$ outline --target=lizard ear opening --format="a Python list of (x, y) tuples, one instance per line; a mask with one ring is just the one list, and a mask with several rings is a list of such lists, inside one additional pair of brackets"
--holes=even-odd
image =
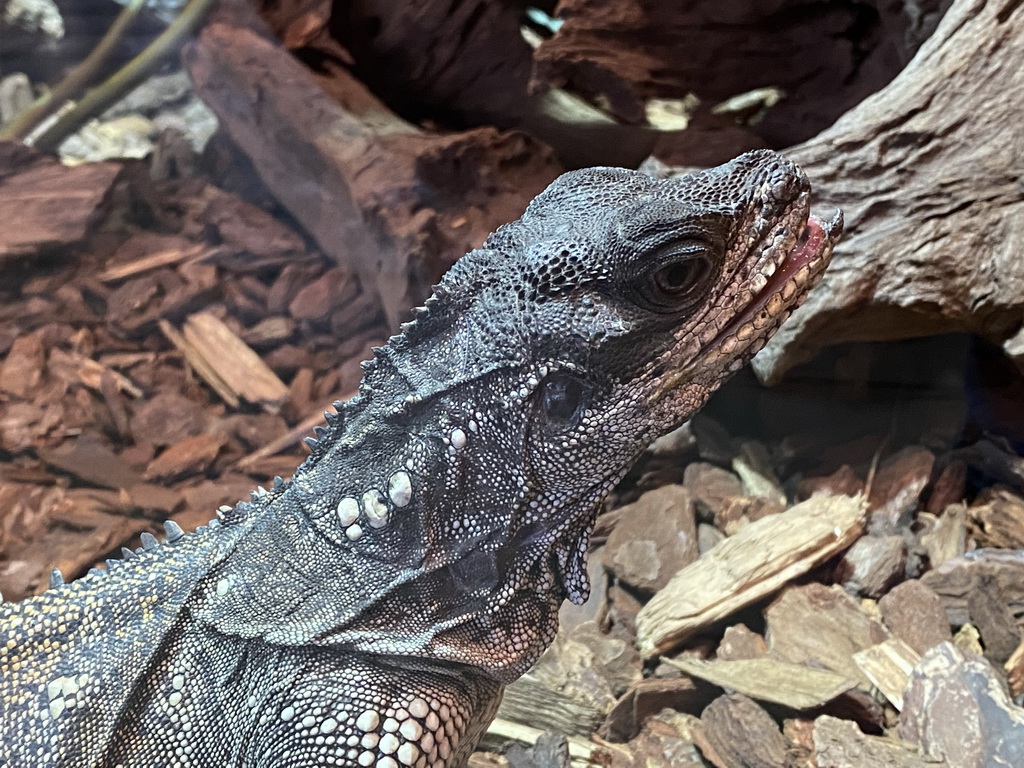
[(589, 398), (589, 390), (578, 376), (566, 371), (555, 371), (546, 376), (538, 388), (536, 401), (543, 423), (547, 430), (561, 432), (578, 426)]

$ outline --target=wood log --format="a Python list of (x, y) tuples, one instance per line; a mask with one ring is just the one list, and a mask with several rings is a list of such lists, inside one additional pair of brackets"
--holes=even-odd
[(430, 135), (397, 117), (333, 61), (324, 62), (331, 75), (319, 80), (274, 40), (251, 8), (233, 2), (205, 27), (183, 58), (201, 99), (215, 112), (222, 127), (250, 161), (267, 187), (331, 258), (357, 271), (364, 287), (378, 296), (392, 326), (396, 326), (408, 308), (426, 299), (430, 287), (456, 258), (481, 244), (489, 232), (520, 215), (529, 201), (561, 171), (548, 150), (525, 134), (484, 128), (454, 134)]
[(1024, 7), (1018, 2), (985, 3), (974, 0), (955, 0), (933, 34), (902, 73), (885, 88), (862, 102), (821, 134), (787, 152), (814, 180), (816, 204), (842, 207), (846, 216), (846, 233), (821, 284), (753, 362), (760, 379), (775, 382), (790, 366), (809, 359), (825, 346), (848, 341), (881, 341), (960, 331), (979, 334), (1002, 346), (1019, 366), (1024, 366), (1024, 261), (1019, 257), (1024, 241), (1024, 200), (1020, 185), (1024, 135), (1020, 128), (1020, 105), (1024, 99)]

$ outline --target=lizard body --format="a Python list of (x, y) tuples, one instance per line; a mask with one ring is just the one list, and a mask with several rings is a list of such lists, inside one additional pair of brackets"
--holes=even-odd
[(797, 168), (777, 154), (761, 150), (691, 177), (659, 181), (629, 170), (600, 168), (566, 173), (535, 199), (521, 219), (500, 229), (453, 267), (415, 318), (367, 363), (359, 395), (339, 408), (290, 482), (257, 492), (205, 528), (186, 534), (172, 524), (161, 546), (150, 537), (127, 560), (21, 603), (0, 605), (0, 764), (7, 766), (219, 768), (226, 765), (294, 768), (313, 765), (436, 768), (462, 766), (495, 713), (503, 686), (525, 672), (553, 638), (563, 599), (583, 602), (589, 593), (584, 556), (599, 503), (649, 442), (690, 418), (724, 379), (754, 355), (820, 276), (842, 228), (839, 214), (826, 224), (809, 215), (809, 184)]

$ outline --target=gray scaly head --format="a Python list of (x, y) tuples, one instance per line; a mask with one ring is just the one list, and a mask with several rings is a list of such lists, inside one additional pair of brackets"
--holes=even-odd
[(598, 505), (649, 442), (690, 418), (722, 382), (756, 353), (820, 277), (842, 228), (840, 213), (825, 223), (809, 215), (809, 185), (799, 169), (775, 153), (760, 150), (694, 176), (659, 181), (626, 169), (597, 168), (566, 173), (533, 201), (521, 219), (500, 229), (454, 266), (414, 321), (375, 354), (357, 398), (344, 407), (268, 515), (208, 580), (209, 599), (200, 614), (221, 631), (290, 645), (311, 644), (472, 664), (504, 683), (522, 674), (552, 639), (561, 600), (584, 601), (589, 591), (584, 556)]

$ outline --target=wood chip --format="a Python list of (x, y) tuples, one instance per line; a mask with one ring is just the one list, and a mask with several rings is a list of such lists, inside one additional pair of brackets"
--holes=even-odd
[(645, 657), (667, 652), (698, 631), (777, 590), (784, 584), (846, 548), (861, 534), (865, 519), (865, 503), (862, 497), (816, 496), (793, 507), (785, 513), (769, 516), (748, 525), (679, 572), (640, 612), (637, 618), (638, 645)]
[(966, 654), (951, 643), (944, 643), (926, 653), (913, 672), (912, 680), (904, 694), (905, 705), (900, 717), (900, 734), (902, 738), (919, 743), (930, 754), (945, 758), (949, 765), (958, 768), (988, 768), (992, 766), (1024, 766), (1024, 710), (1012, 702), (999, 672), (986, 660), (973, 654)]
[(20, 398), (29, 398), (42, 381), (45, 365), (45, 351), (37, 334), (28, 334), (15, 339), (0, 366), (0, 390)]
[(699, 679), (680, 676), (676, 677), (654, 677), (636, 681), (617, 701), (598, 732), (602, 737), (618, 742), (626, 741), (636, 736), (647, 719), (666, 708), (679, 712), (695, 714), (700, 712), (721, 692)]
[[(502, 746), (511, 740), (522, 744), (531, 745), (535, 744), (545, 730), (515, 723), (501, 718), (495, 718), (489, 726), (481, 742), (480, 747), (485, 748), (489, 746)], [(568, 742), (569, 752), (574, 768), (592, 765), (590, 758), (598, 747), (587, 740), (569, 737)]]
[(1004, 665), (1004, 669), (1007, 671), (1008, 679), (1011, 695), (1015, 698), (1020, 697), (1024, 692), (1024, 639)]
[(701, 727), (693, 731), (694, 741), (704, 755), (718, 768), (776, 768), (787, 765), (786, 742), (778, 726), (768, 713), (751, 699), (739, 694), (731, 694), (720, 697), (710, 704), (701, 716)]
[(105, 375), (110, 377), (117, 390), (129, 395), (134, 398), (140, 398), (143, 394), (141, 389), (125, 376), (109, 368), (101, 363), (79, 354), (66, 352), (58, 348), (50, 349), (49, 366), (51, 371), (68, 381), (73, 378), (85, 386), (97, 392), (103, 393), (103, 379)]
[(903, 709), (903, 691), (915, 666), (920, 660), (920, 656), (908, 645), (897, 638), (891, 638), (884, 642), (853, 654), (853, 660), (861, 670), (891, 703), (898, 711)]
[(1024, 499), (1006, 487), (993, 487), (984, 491), (979, 498), (983, 503), (970, 507), (968, 511), (973, 536), (981, 547), (993, 547), (1009, 549), (1024, 549)]
[(814, 709), (834, 699), (857, 685), (857, 681), (832, 671), (766, 658), (729, 661), (707, 661), (683, 657), (674, 659), (664, 659), (665, 663), (677, 668), (690, 675), (730, 690), (742, 693), (754, 699), (783, 705), (798, 710)]
[(814, 765), (847, 768), (955, 768), (944, 760), (920, 754), (912, 744), (866, 735), (860, 731), (855, 723), (824, 715), (815, 719), (813, 729)]
[[(963, 555), (967, 549), (967, 507), (961, 503), (947, 505), (942, 515), (935, 519), (930, 530), (921, 536), (921, 543), (927, 552), (932, 569), (937, 568), (950, 559)], [(923, 513), (919, 516), (919, 521), (926, 522), (928, 516)]]
[(93, 435), (85, 433), (73, 443), (53, 449), (40, 449), (40, 457), (48, 464), (72, 475), (89, 484), (114, 489), (126, 489), (142, 481), (140, 475)]
[(211, 248), (205, 244), (198, 244), (187, 248), (175, 248), (162, 250), (137, 259), (127, 263), (113, 266), (96, 276), (100, 281), (109, 282), (127, 278), (157, 268), (201, 259), (210, 252)]
[(160, 480), (167, 481), (189, 475), (204, 473), (217, 457), (227, 441), (222, 437), (205, 433), (186, 438), (182, 441), (167, 448), (148, 465), (145, 474), (147, 480)]
[(182, 352), (199, 375), (233, 408), (238, 408), (241, 399), (260, 405), (270, 412), (276, 412), (287, 399), (289, 391), (287, 387), (259, 357), (219, 319), (212, 314), (203, 312), (188, 316), (181, 334), (164, 320), (160, 320), (160, 328), (171, 342)]
[(950, 626), (938, 595), (919, 580), (908, 580), (897, 586), (879, 600), (879, 607), (884, 621), (891, 631), (920, 655), (939, 643), (952, 640)]
[(940, 596), (950, 624), (954, 626), (966, 625), (972, 621), (970, 606), (971, 595), (977, 591), (997, 586), (1002, 595), (1010, 614), (1016, 617), (1016, 625), (1024, 632), (1024, 551), (983, 549), (948, 561), (941, 566), (923, 575), (920, 580)]
[[(84, 238), (121, 170), (121, 165), (114, 163), (90, 163), (72, 168), (64, 166), (50, 158), (36, 154), (23, 169), (0, 179), (0, 210), (16, 213), (17, 225), (0, 227), (0, 263), (8, 258), (31, 255), (46, 247), (57, 246), (64, 249)], [(0, 155), (0, 164), (6, 167), (9, 153), (28, 153), (32, 151), (9, 144)]]
[(890, 634), (883, 624), (866, 611), (862, 602), (853, 598), (837, 585), (831, 587), (815, 582), (789, 587), (765, 609), (766, 631), (771, 657), (784, 661), (829, 669), (862, 683), (865, 689), (869, 689), (872, 684), (852, 659), (853, 654), (888, 639)]

